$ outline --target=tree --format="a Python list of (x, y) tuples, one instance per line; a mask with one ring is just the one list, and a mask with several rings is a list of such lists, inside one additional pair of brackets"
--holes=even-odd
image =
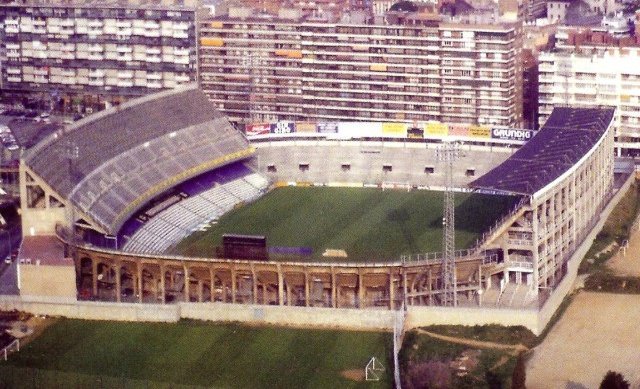
[(629, 389), (630, 385), (628, 381), (625, 380), (623, 375), (620, 373), (612, 371), (608, 371), (604, 377), (600, 385), (600, 389)]
[(512, 375), (512, 382), (511, 389), (526, 389), (525, 381), (526, 383), (526, 371), (524, 358), (522, 353), (520, 353), (517, 358), (516, 363)]

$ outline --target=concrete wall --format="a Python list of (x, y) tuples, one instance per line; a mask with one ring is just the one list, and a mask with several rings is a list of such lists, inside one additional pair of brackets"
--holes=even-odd
[(34, 314), (65, 317), (89, 320), (141, 321), (152, 322), (177, 322), (180, 318), (178, 305), (166, 305), (96, 302), (80, 302), (62, 298), (40, 298), (9, 296), (0, 296), (0, 310), (10, 310), (14, 309)]
[(19, 264), (20, 292), (21, 296), (43, 296), (66, 297), (76, 299), (76, 272), (74, 266), (58, 266), (27, 264)]
[(338, 308), (327, 308), (251, 305), (238, 305), (218, 303), (181, 303), (181, 318), (217, 321), (235, 321), (262, 324), (284, 325), (298, 327), (314, 327), (368, 330), (387, 330), (392, 329), (395, 315), (395, 311), (370, 309), (365, 310)]
[(507, 326), (523, 325), (538, 335), (538, 311), (535, 309), (516, 309), (461, 307), (452, 308), (433, 306), (426, 307), (410, 306), (408, 312), (405, 323), (405, 330), (422, 326), (435, 325), (474, 325), (497, 324)]
[(34, 209), (29, 209), (23, 206), (21, 215), (23, 236), (30, 235), (40, 235), (55, 234), (55, 226), (57, 223), (68, 224), (68, 220), (64, 208)]

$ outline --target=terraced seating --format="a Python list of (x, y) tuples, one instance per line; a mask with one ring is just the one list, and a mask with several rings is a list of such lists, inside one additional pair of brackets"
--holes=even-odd
[[(230, 211), (236, 204), (253, 201), (263, 193), (268, 184), (268, 180), (256, 173), (251, 173), (227, 181), (228, 177), (220, 174), (217, 178), (225, 183), (213, 183), (213, 187), (185, 199), (160, 212), (137, 230), (124, 246), (125, 251), (141, 253), (160, 253), (165, 252), (172, 246), (188, 235), (217, 219), (226, 212)], [(250, 172), (247, 168), (244, 173)]]
[[(230, 124), (226, 118), (215, 109), (204, 94), (194, 86), (159, 93), (133, 100), (119, 107), (95, 114), (43, 140), (25, 155), (25, 163), (63, 197), (67, 198), (99, 227), (110, 234), (116, 234), (130, 217), (147, 202), (166, 190), (203, 173), (249, 156), (253, 151), (246, 138)], [(71, 173), (66, 155), (74, 148), (77, 155)]]

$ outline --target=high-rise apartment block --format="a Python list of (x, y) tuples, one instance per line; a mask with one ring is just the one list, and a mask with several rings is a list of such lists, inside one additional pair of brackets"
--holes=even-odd
[(539, 56), (539, 97), (540, 125), (544, 123), (552, 111), (554, 106), (562, 105), (581, 106), (610, 106), (616, 108), (615, 121), (616, 136), (621, 153), (636, 155), (640, 149), (640, 68), (640, 43), (633, 37), (618, 39), (606, 34), (597, 32), (577, 33), (571, 32), (567, 38), (560, 41), (553, 50), (541, 52)]
[(199, 75), (201, 86), (218, 108), (234, 120), (242, 121), (283, 120), (360, 120), (373, 121), (392, 120), (409, 122), (434, 120), (443, 122), (514, 126), (522, 126), (522, 104), (521, 25), (517, 22), (504, 22), (499, 19), (451, 17), (434, 13), (408, 12), (393, 9), (382, 21), (355, 12), (335, 14), (321, 13), (303, 13), (296, 9), (281, 9), (277, 16), (251, 8), (232, 8), (224, 15), (210, 16), (199, 21)]
[(177, 5), (169, 1), (117, 1), (113, 0), (65, 1), (28, 0), (24, 2), (0, 5), (0, 52), (4, 53), (2, 60), (2, 88), (4, 92), (28, 92), (49, 94), (56, 96), (74, 98), (94, 95), (107, 101), (142, 95), (196, 80), (196, 7), (187, 5)]

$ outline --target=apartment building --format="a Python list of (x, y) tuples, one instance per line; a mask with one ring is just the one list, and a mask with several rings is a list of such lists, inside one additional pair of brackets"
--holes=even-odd
[(199, 20), (199, 77), (202, 88), (219, 109), (236, 121), (307, 120), (425, 121), (434, 120), (451, 123), (490, 124), (520, 127), (522, 123), (522, 104), (521, 27), (519, 23), (480, 18), (475, 14), (474, 20), (422, 12), (395, 11), (379, 23), (361, 13), (306, 13), (294, 8), (281, 8), (279, 13), (273, 14), (250, 8), (231, 8), (224, 15), (210, 16)]
[(628, 155), (640, 155), (640, 65), (640, 40), (634, 37), (619, 39), (603, 33), (584, 32), (586, 33), (570, 33), (566, 39), (561, 36), (554, 49), (541, 52), (539, 56), (539, 124), (543, 124), (551, 113), (554, 106), (565, 105), (590, 107), (595, 106), (608, 106), (616, 108), (614, 124), (618, 153)]
[(3, 93), (36, 94), (48, 94), (54, 97), (74, 99), (90, 96), (113, 102), (194, 81), (197, 74), (195, 5), (178, 5), (168, 1), (118, 1), (114, 0), (64, 1), (28, 0), (24, 2), (0, 5), (0, 49), (3, 64), (1, 73)]

